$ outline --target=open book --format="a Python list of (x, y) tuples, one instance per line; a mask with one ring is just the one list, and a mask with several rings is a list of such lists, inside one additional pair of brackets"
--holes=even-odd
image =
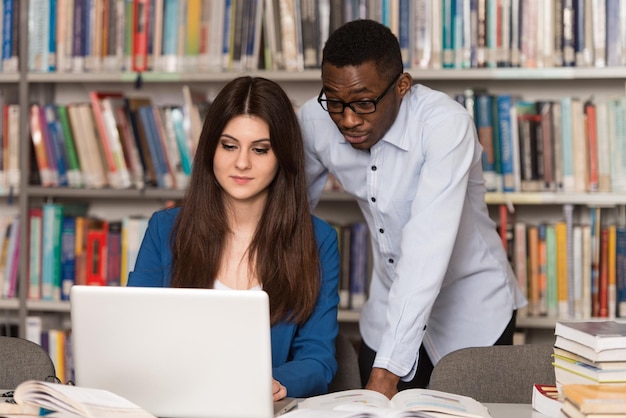
[(364, 389), (362, 390), (348, 390), (312, 397), (300, 402), (298, 409), (285, 415), (285, 417), (320, 417), (320, 410), (324, 410), (323, 416), (330, 418), (354, 418), (358, 417), (387, 418), (421, 417), (430, 418), (450, 418), (455, 417), (478, 418), (489, 418), (490, 415), (486, 407), (476, 400), (469, 397), (427, 389), (409, 389), (398, 392), (390, 401), (386, 396), (374, 391)]
[(40, 381), (29, 380), (18, 385), (14, 393), (14, 403), (4, 402), (0, 403), (0, 418), (7, 417), (24, 417), (39, 416), (77, 418), (101, 418), (110, 417), (157, 418), (137, 405), (122, 397), (106, 390), (80, 387)]

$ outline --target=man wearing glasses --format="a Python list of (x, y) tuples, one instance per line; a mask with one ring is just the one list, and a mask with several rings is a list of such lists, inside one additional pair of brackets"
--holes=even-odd
[(386, 26), (371, 20), (357, 20), (343, 25), (330, 36), (324, 48), (321, 73), (322, 88), (318, 97), (301, 106), (299, 117), (305, 140), (307, 177), (312, 208), (317, 204), (329, 174), (334, 175), (348, 193), (355, 197), (368, 225), (373, 255), (373, 268), (367, 301), (360, 315), (361, 342), (359, 360), (363, 385), (391, 397), (396, 391), (411, 387), (426, 387), (434, 364), (447, 353), (465, 347), (512, 343), (516, 310), (526, 304), (484, 201), (485, 188), (481, 164), (481, 149), (472, 119), (466, 110), (443, 93), (412, 83), (411, 75), (404, 72), (398, 40)]

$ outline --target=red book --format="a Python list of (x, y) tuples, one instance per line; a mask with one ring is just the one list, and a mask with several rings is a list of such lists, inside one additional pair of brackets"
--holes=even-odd
[(584, 104), (585, 122), (585, 126), (586, 130), (585, 135), (587, 140), (588, 156), (588, 168), (589, 172), (588, 191), (594, 192), (598, 191), (599, 185), (598, 153), (597, 125), (596, 116), (596, 108), (594, 104), (590, 102)]
[(145, 72), (148, 68), (148, 44), (149, 12), (150, 11), (149, 0), (134, 0), (133, 5), (133, 40), (132, 63), (132, 70), (136, 72)]
[(103, 228), (93, 229), (88, 230), (86, 235), (87, 241), (87, 251), (86, 255), (87, 273), (87, 285), (93, 285), (104, 286), (108, 284), (106, 280), (107, 274), (106, 268), (107, 264), (107, 226)]

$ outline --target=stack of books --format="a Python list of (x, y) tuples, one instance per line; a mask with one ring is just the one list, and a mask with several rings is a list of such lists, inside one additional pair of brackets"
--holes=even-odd
[(574, 418), (603, 418), (626, 417), (626, 385), (585, 385), (573, 384), (563, 386), (564, 400), (561, 412), (561, 417)]
[(620, 323), (613, 321), (595, 321), (591, 322), (557, 322), (555, 329), (556, 337), (554, 347), (553, 362), (557, 387), (574, 384), (626, 385), (626, 323)]

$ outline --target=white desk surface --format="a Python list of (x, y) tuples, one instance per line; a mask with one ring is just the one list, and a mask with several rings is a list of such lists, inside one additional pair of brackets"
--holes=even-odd
[(547, 416), (534, 410), (530, 404), (510, 404), (488, 403), (483, 404), (487, 407), (492, 418), (548, 418)]

